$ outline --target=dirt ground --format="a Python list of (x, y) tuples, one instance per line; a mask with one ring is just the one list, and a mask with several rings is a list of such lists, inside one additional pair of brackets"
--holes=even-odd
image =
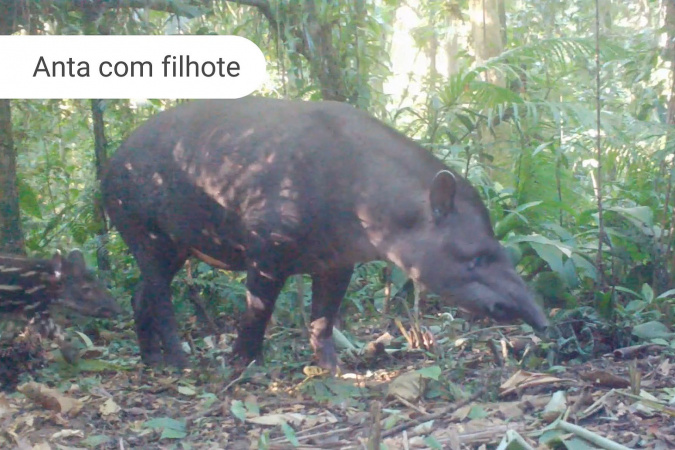
[(299, 331), (271, 327), (266, 342), (266, 362), (236, 373), (226, 363), (234, 334), (187, 340), (193, 348), (192, 368), (179, 373), (145, 368), (139, 361), (131, 324), (100, 332), (90, 341), (89, 335), (69, 330), (84, 346), (77, 364), (66, 364), (48, 342), (42, 369), (36, 364), (20, 376), (21, 384), (0, 394), (0, 448), (35, 449), (99, 448), (104, 449), (179, 449), (320, 448), (324, 449), (497, 448), (500, 443), (512, 442), (513, 448), (675, 448), (675, 381), (672, 352), (668, 345), (642, 345), (621, 349), (581, 362), (579, 357), (557, 362), (551, 368), (545, 359), (555, 360), (555, 341), (540, 338), (519, 325), (461, 331), (438, 321), (426, 321), (428, 328), (414, 331), (395, 324), (389, 327), (358, 323), (347, 336), (338, 336), (341, 347), (352, 347), (341, 352), (342, 374), (332, 378), (311, 365), (308, 341)]

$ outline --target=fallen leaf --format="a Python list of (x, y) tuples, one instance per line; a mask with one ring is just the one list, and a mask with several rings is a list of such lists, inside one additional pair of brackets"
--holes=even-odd
[(247, 422), (263, 425), (275, 426), (284, 424), (285, 423), (292, 423), (298, 425), (302, 423), (305, 419), (305, 416), (301, 414), (287, 412), (289, 413), (269, 414), (255, 417), (247, 418), (246, 421)]
[(549, 375), (538, 373), (533, 373), (521, 370), (519, 370), (510, 378), (500, 386), (500, 396), (506, 396), (520, 389), (544, 385), (561, 383), (563, 382), (578, 383), (578, 380), (560, 378)]
[(564, 391), (558, 391), (554, 393), (549, 402), (544, 409), (542, 416), (546, 423), (552, 423), (556, 419), (562, 414), (564, 413), (568, 406), (566, 396)]
[(29, 399), (47, 409), (65, 414), (70, 416), (74, 416), (80, 411), (83, 406), (82, 402), (77, 399), (65, 396), (58, 391), (47, 387), (41, 384), (33, 382), (30, 382), (18, 387), (17, 390), (23, 394)]
[(4, 395), (0, 394), (0, 418), (10, 415), (12, 413), (13, 409), (7, 398)]
[(196, 391), (192, 388), (188, 386), (179, 386), (177, 389), (180, 394), (188, 396), (194, 396), (196, 393)]
[(83, 438), (84, 437), (84, 433), (80, 430), (69, 429), (65, 429), (55, 433), (50, 437), (51, 440), (55, 440), (64, 438), (75, 437)]
[(588, 381), (597, 385), (612, 388), (625, 388), (630, 386), (630, 382), (625, 379), (608, 372), (604, 371), (596, 370), (597, 371), (581, 372), (580, 375), (581, 379)]
[(99, 411), (103, 416), (107, 416), (113, 414), (117, 414), (121, 409), (121, 407), (111, 398), (110, 398), (104, 402), (99, 409)]
[(422, 396), (425, 388), (425, 381), (422, 375), (417, 371), (411, 371), (398, 376), (388, 385), (387, 397), (400, 397), (408, 401), (415, 401)]

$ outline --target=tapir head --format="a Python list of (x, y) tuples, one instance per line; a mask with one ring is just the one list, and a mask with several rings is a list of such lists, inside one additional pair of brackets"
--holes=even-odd
[(51, 260), (53, 273), (51, 282), (62, 285), (62, 291), (56, 303), (86, 316), (109, 318), (120, 314), (122, 310), (110, 293), (87, 267), (82, 253), (78, 250), (74, 250), (64, 259), (58, 251)]
[(504, 249), (495, 238), (487, 210), (475, 189), (465, 180), (444, 169), (436, 174), (430, 184), (428, 203), (424, 221), (419, 222), (406, 233), (407, 248), (400, 253), (400, 261), (411, 277), (442, 297), (450, 299), (453, 303), (475, 312), (484, 314), (502, 322), (520, 318), (537, 329), (544, 329), (549, 324), (543, 312), (512, 265)]

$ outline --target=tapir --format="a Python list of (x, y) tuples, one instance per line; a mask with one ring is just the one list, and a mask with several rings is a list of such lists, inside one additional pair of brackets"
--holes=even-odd
[(310, 274), (312, 281), (310, 342), (319, 366), (335, 371), (338, 362), (332, 338), (333, 325), (356, 263), (382, 259), (392, 261), (414, 280), (447, 301), (504, 322), (520, 318), (537, 329), (546, 328), (548, 321), (494, 235), (487, 209), (470, 183), (418, 144), (362, 111), (340, 102), (313, 102), (250, 97), (233, 100), (202, 100), (185, 103), (154, 116), (133, 132), (110, 159), (101, 184), (103, 201), (109, 218), (134, 256), (142, 276), (132, 303), (142, 362), (183, 367), (188, 363), (179, 341), (170, 290), (172, 278), (190, 256), (221, 269), (246, 272), (247, 310), (242, 316), (233, 349), (235, 360), (245, 363), (261, 357), (265, 330), (278, 296), (289, 275)]

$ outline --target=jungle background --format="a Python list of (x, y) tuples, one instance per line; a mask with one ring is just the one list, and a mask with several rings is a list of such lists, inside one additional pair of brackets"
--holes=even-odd
[[(0, 251), (48, 257), (57, 249), (81, 248), (129, 314), (113, 322), (64, 318), (87, 350), (98, 351), (101, 363), (68, 367), (56, 357), (45, 370), (26, 375), (58, 388), (94, 403), (90, 410), (67, 419), (44, 408), (29, 422), (10, 403), (27, 401), (22, 393), (11, 394), (4, 437), (12, 445), (69, 445), (110, 448), (136, 447), (321, 448), (494, 447), (506, 433), (505, 423), (522, 423), (519, 432), (540, 430), (529, 442), (568, 444), (578, 437), (568, 430), (546, 435), (537, 415), (543, 406), (511, 414), (498, 387), (520, 368), (550, 373), (537, 392), (566, 392), (568, 396), (607, 395), (591, 375), (587, 387), (578, 381), (601, 366), (604, 373), (624, 380), (631, 395), (610, 407), (612, 420), (583, 416), (599, 433), (632, 447), (667, 448), (674, 445), (671, 408), (675, 387), (668, 383), (672, 350), (675, 192), (673, 184), (675, 100), (675, 2), (668, 0), (606, 1), (574, 0), (367, 0), (345, 1), (253, 0), (231, 1), (181, 0), (54, 1), (0, 0), (0, 34), (203, 34), (232, 34), (246, 37), (263, 49), (270, 77), (257, 95), (296, 99), (346, 101), (412, 137), (477, 186), (491, 214), (496, 234), (551, 318), (552, 332), (538, 339), (527, 326), (498, 327), (460, 312), (417, 290), (399, 270), (382, 261), (358, 266), (342, 308), (341, 344), (346, 368), (383, 382), (385, 370), (414, 373), (426, 382), (412, 398), (392, 397), (370, 385), (373, 379), (343, 384), (302, 373), (311, 358), (304, 331), (310, 295), (309, 278), (293, 277), (280, 297), (266, 343), (267, 366), (228, 383), (229, 370), (222, 361), (228, 345), (203, 338), (215, 331), (231, 335), (245, 303), (244, 274), (220, 271), (194, 260), (174, 281), (174, 304), (189, 348), (204, 358), (197, 365), (208, 372), (181, 376), (140, 373), (129, 302), (140, 275), (134, 261), (114, 229), (110, 228), (99, 203), (98, 180), (107, 158), (129, 134), (149, 117), (181, 101), (158, 99), (82, 100), (0, 100)], [(384, 361), (362, 363), (357, 350), (387, 331), (393, 341)], [(479, 430), (497, 430), (471, 441), (454, 424), (476, 421)], [(454, 403), (456, 411), (465, 400), (467, 414), (421, 419)], [(88, 428), (93, 422), (105, 430), (54, 436), (56, 428)], [(652, 388), (651, 414), (639, 411), (645, 386)], [(387, 430), (433, 423), (409, 434)], [(251, 418), (268, 416), (277, 410), (277, 421), (255, 422)], [(318, 438), (306, 429), (324, 426)], [(106, 414), (113, 398), (120, 410)], [(533, 371), (519, 374), (531, 381)], [(91, 394), (98, 387), (109, 394)]]

